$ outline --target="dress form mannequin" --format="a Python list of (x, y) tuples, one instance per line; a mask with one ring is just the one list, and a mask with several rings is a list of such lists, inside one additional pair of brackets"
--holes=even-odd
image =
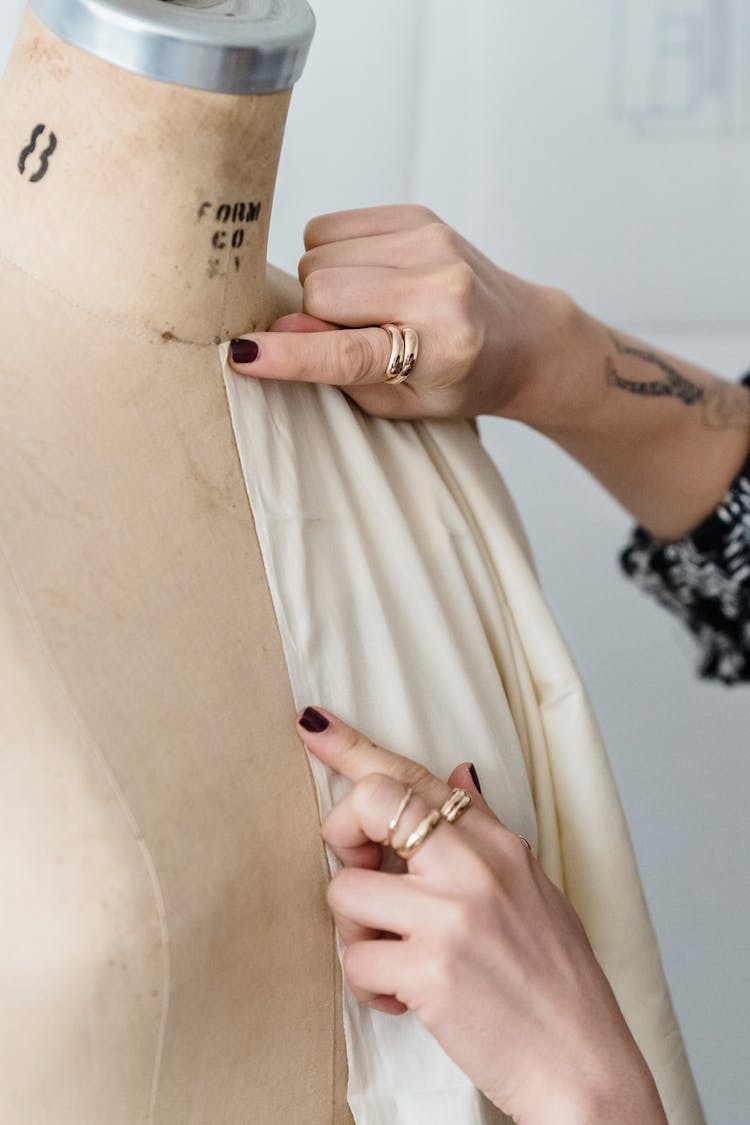
[[(266, 235), (289, 90), (250, 97), (204, 92), (141, 78), (66, 44), (28, 12), (0, 90), (0, 196), (3, 212), (0, 313), (4, 343), (0, 369), (0, 472), (4, 486), (0, 533), (0, 665), (4, 806), (2, 966), (0, 1117), (10, 1125), (45, 1121), (58, 1125), (349, 1122), (333, 934), (324, 896), (327, 873), (309, 767), (294, 728), (294, 706), (234, 442), (215, 343), (286, 312), (290, 297), (266, 286)], [(53, 132), (57, 141), (45, 174), (35, 178)], [(25, 161), (18, 157), (42, 122), (45, 127)]]

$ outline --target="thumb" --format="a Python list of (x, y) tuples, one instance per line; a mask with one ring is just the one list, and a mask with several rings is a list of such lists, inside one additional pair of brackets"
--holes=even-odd
[(464, 788), (471, 798), (474, 806), (481, 809), (491, 815), (495, 815), (481, 793), (480, 782), (474, 766), (470, 763), (462, 763), (454, 768), (448, 779), (448, 784), (453, 788)]

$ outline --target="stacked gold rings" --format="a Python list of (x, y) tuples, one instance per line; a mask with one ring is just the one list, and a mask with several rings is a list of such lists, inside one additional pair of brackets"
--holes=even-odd
[(419, 351), (419, 338), (416, 330), (410, 327), (385, 324), (380, 327), (389, 334), (391, 345), (391, 351), (386, 370), (385, 382), (390, 385), (400, 384), (407, 379), (416, 364)]
[(440, 809), (432, 809), (416, 826), (401, 845), (396, 845), (393, 841), (394, 834), (397, 830), (402, 816), (413, 796), (413, 788), (408, 788), (388, 826), (388, 830), (384, 845), (391, 847), (402, 859), (409, 860), (429, 836), (442, 819), (452, 825), (471, 805), (471, 798), (467, 792), (460, 788), (455, 788)]

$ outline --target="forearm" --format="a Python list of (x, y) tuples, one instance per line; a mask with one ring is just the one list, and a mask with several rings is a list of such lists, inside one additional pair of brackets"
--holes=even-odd
[(659, 538), (676, 538), (690, 531), (717, 506), (747, 457), (750, 444), (750, 392), (691, 363), (674, 358), (602, 324), (556, 294), (549, 295), (555, 308), (549, 323), (555, 325), (554, 338), (541, 335), (539, 373), (525, 400), (504, 411), (546, 434), (587, 468), (650, 533)]

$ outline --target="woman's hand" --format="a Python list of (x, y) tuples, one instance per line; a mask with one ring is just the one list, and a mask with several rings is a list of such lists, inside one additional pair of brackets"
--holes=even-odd
[[(232, 343), (233, 366), (241, 373), (261, 378), (337, 384), (368, 413), (391, 418), (469, 418), (480, 414), (505, 413), (524, 418), (538, 404), (548, 410), (544, 388), (551, 383), (562, 330), (573, 304), (556, 291), (534, 286), (500, 270), (428, 209), (416, 206), (390, 206), (334, 213), (313, 219), (305, 230), (306, 251), (298, 267), (303, 289), (303, 312), (276, 320), (268, 333), (255, 333)], [(391, 344), (387, 333), (379, 325), (390, 322), (416, 328), (420, 339), (419, 358), (407, 382), (393, 386), (384, 385)]]
[[(344, 973), (358, 1000), (395, 1015), (411, 1009), (478, 1088), (508, 1115), (525, 1125), (601, 1122), (646, 1125), (666, 1122), (653, 1079), (628, 1029), (571, 904), (547, 878), (526, 844), (498, 821), (474, 785), (468, 764), (457, 766), (446, 784), (415, 762), (379, 747), (329, 713), (308, 708), (300, 718), (301, 735), (310, 752), (356, 784), (324, 821), (323, 837), (345, 866), (331, 881), (328, 898), (345, 948)], [(454, 786), (466, 789), (473, 804), (453, 825), (441, 821), (400, 873), (380, 870), (388, 827), (409, 785), (415, 791), (399, 822), (395, 840), (401, 844), (429, 810), (441, 807)]]
[[(501, 270), (425, 207), (391, 206), (334, 213), (313, 219), (305, 229), (306, 252), (298, 268), (303, 287), (303, 313), (279, 318), (268, 331), (232, 341), (232, 364), (240, 374), (285, 381), (310, 381), (338, 385), (368, 413), (393, 419), (464, 418), (493, 413), (518, 420), (546, 435), (579, 461), (657, 538), (677, 538), (693, 528), (718, 504), (746, 459), (750, 416), (750, 393), (692, 364), (675, 359), (606, 326), (584, 312), (563, 292), (531, 284)], [(385, 384), (391, 345), (384, 323), (415, 327), (420, 337), (419, 359), (405, 383)]]

